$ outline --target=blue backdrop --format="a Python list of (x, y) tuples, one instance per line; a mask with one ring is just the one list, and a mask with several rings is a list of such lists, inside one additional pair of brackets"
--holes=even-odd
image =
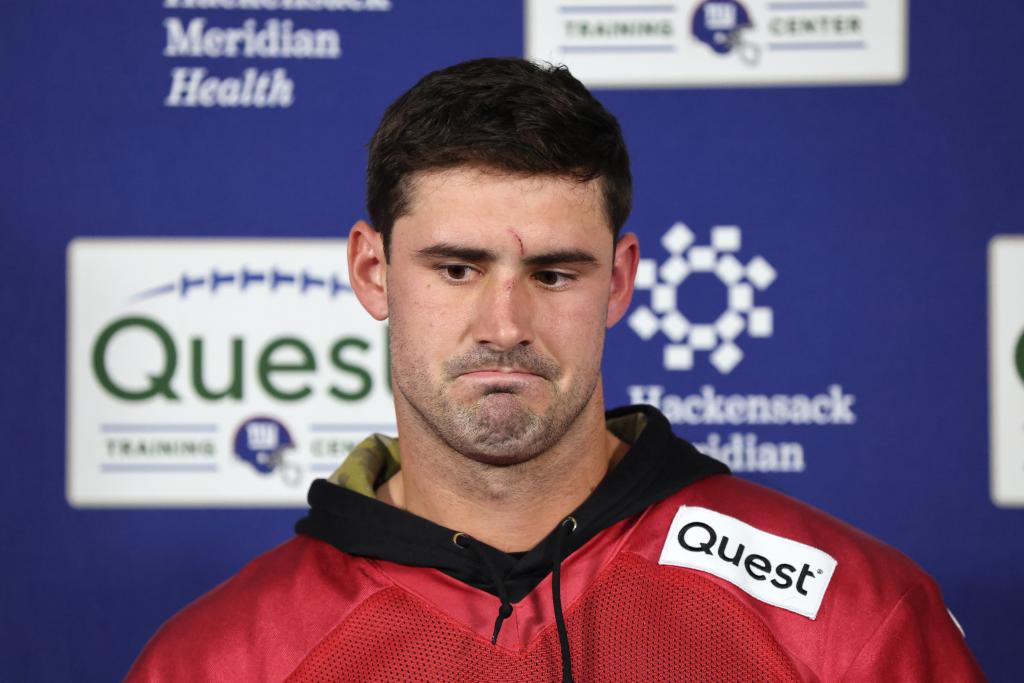
[[(1018, 680), (1016, 660), (1024, 630), (1021, 511), (995, 508), (989, 499), (985, 254), (991, 235), (1024, 231), (1024, 61), (1020, 53), (1024, 5), (1008, 0), (974, 4), (935, 0), (911, 7), (908, 80), (899, 86), (716, 89), (600, 90), (597, 94), (622, 122), (634, 162), (636, 201), (628, 228), (640, 234), (644, 257), (665, 260), (659, 238), (675, 221), (685, 221), (703, 243), (716, 223), (741, 225), (747, 255), (763, 253), (780, 276), (761, 296), (776, 313), (773, 337), (743, 343), (744, 361), (728, 376), (702, 365), (689, 373), (663, 370), (660, 343), (644, 342), (625, 324), (610, 331), (605, 375), (608, 403), (626, 403), (629, 385), (663, 385), (666, 393), (687, 395), (711, 383), (719, 393), (793, 394), (824, 391), (835, 382), (855, 396), (856, 424), (825, 428), (763, 427), (758, 438), (801, 442), (807, 458), (804, 472), (745, 475), (789, 492), (900, 548), (936, 577), (991, 680)], [(427, 71), (477, 56), (523, 54), (522, 3), (395, 0), (390, 12), (339, 12), (299, 17), (340, 32), (344, 54), (339, 60), (290, 60), (295, 100), (290, 108), (255, 110), (165, 108), (171, 66), (212, 62), (164, 57), (166, 9), (158, 2), (3, 1), (0, 28), (0, 260), (4, 366), (0, 426), (8, 467), (1, 481), (0, 679), (9, 680), (116, 680), (164, 619), (262, 551), (288, 538), (299, 510), (73, 510), (65, 500), (65, 247), (74, 236), (339, 236), (361, 215), (366, 142), (385, 106)], [(240, 24), (243, 12), (202, 11), (211, 23)], [(711, 429), (679, 425), (679, 434), (700, 442)], [(722, 296), (696, 287), (680, 296)], [(240, 73), (237, 61), (209, 68)]]

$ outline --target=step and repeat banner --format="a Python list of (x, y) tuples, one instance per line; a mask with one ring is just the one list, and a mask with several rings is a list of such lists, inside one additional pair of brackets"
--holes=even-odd
[(898, 547), (935, 576), (991, 680), (1017, 680), (1016, 645), (1024, 634), (1024, 548), (1015, 530), (1024, 520), (1024, 198), (1024, 97), (1012, 85), (1024, 75), (1016, 44), (1024, 9), (1004, 0), (975, 15), (951, 0), (910, 6), (907, 0), (507, 0), (489, 3), (448, 0), (154, 0), (97, 3), (3, 2), (2, 261), (6, 356), (3, 439), (11, 455), (4, 485), (2, 623), (4, 680), (117, 680), (164, 619), (291, 534), (311, 480), (328, 475), (365, 434), (395, 432), (386, 325), (364, 313), (348, 283), (344, 236), (363, 217), (365, 146), (385, 106), (427, 72), (473, 57), (516, 55), (568, 65), (621, 121), (634, 162), (635, 210), (626, 227), (641, 238), (641, 258), (631, 310), (608, 335), (603, 377), (607, 403), (658, 405), (680, 435), (745, 476), (811, 503)]

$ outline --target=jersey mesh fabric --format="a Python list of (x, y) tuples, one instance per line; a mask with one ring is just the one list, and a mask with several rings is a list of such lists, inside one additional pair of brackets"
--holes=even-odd
[[(791, 662), (764, 623), (726, 591), (695, 572), (651, 564), (634, 555), (622, 554), (565, 614), (576, 681), (719, 681), (723, 683), (759, 681), (786, 682), (801, 680)], [(553, 624), (519, 652), (495, 646), (403, 589), (395, 587), (376, 593), (318, 644), (287, 680), (296, 683), (328, 681), (418, 681), (426, 683), (457, 681), (559, 681), (561, 677), (558, 637)]]

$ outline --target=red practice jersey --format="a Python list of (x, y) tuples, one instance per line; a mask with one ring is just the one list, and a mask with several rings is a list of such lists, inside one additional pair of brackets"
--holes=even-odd
[[(331, 482), (319, 481), (311, 492), (312, 513), (299, 527), (299, 535), (249, 564), (240, 573), (180, 612), (155, 635), (128, 675), (128, 681), (509, 681), (563, 681), (563, 661), (576, 681), (972, 681), (985, 680), (932, 580), (901, 553), (826, 515), (778, 493), (731, 476), (672, 434), (665, 419), (651, 409), (610, 412), (612, 420), (639, 416), (640, 426), (629, 455), (572, 517), (562, 539), (547, 539), (531, 552), (512, 556), (480, 544), (457, 543), (454, 533)], [(553, 599), (552, 568), (559, 568), (559, 600)]]

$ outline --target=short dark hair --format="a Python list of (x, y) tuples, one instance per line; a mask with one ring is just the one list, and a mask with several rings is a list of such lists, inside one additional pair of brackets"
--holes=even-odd
[(631, 211), (632, 183), (626, 146), (618, 122), (564, 66), (540, 65), (518, 58), (486, 58), (469, 61), (430, 73), (388, 107), (369, 145), (367, 176), (367, 209), (373, 226), (382, 234), (387, 258), (394, 222), (408, 211), (410, 184), (415, 173), (474, 164), (520, 174), (566, 176), (582, 182), (600, 178), (609, 222), (615, 239)]

